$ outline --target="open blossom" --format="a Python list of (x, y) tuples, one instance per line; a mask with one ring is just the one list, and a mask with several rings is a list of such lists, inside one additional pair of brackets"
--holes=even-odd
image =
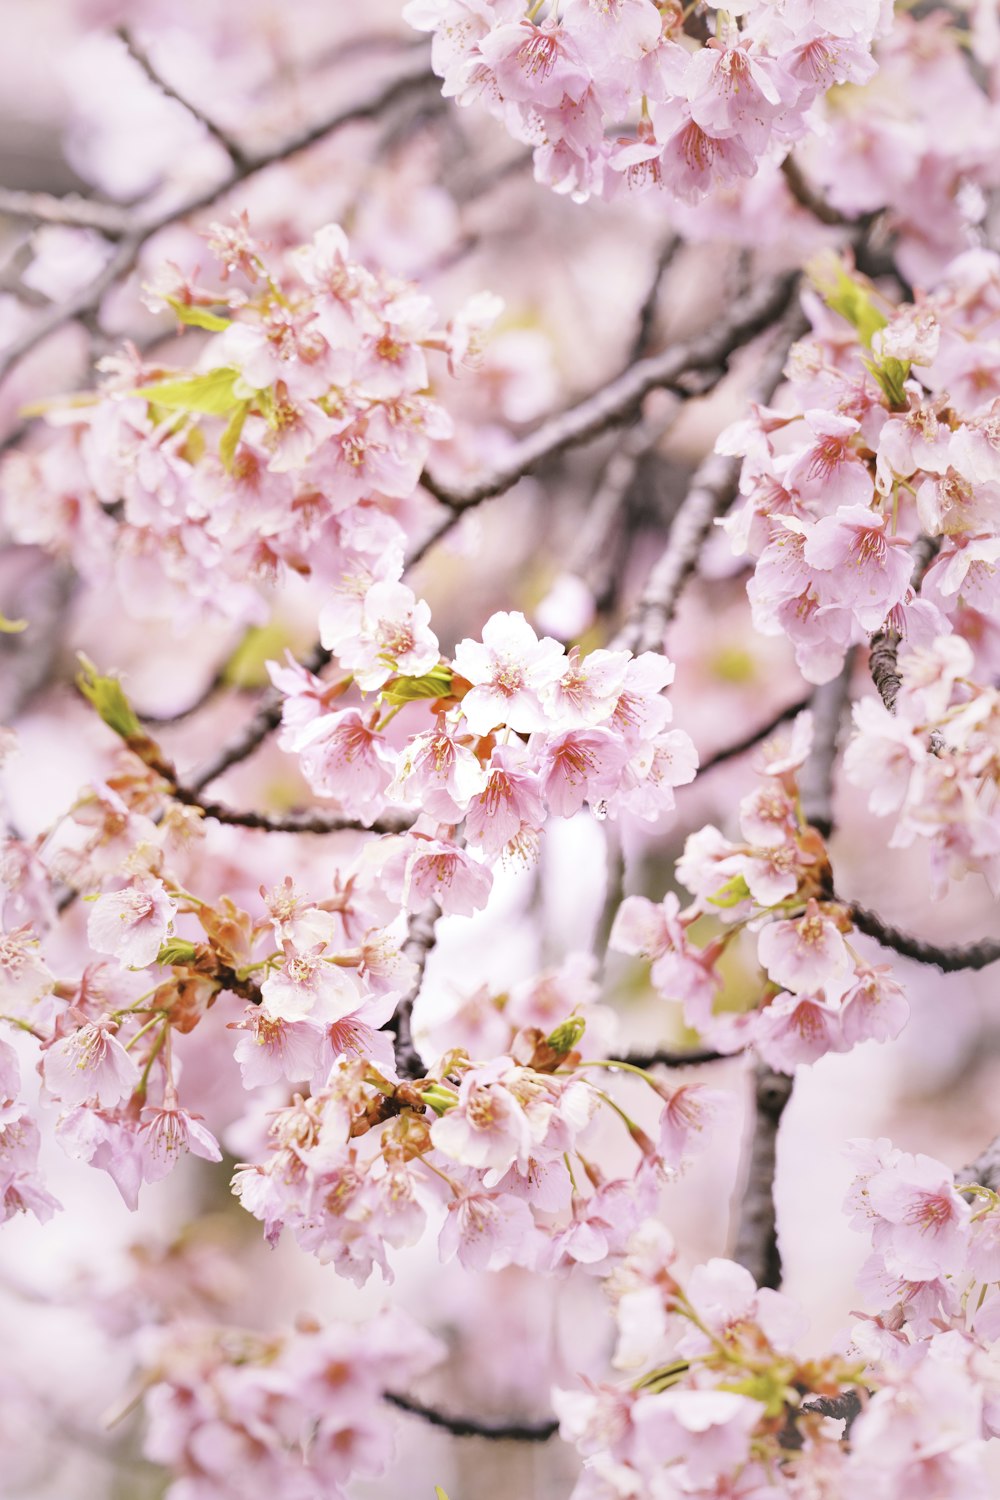
[(349, 975), (318, 947), (308, 951), (299, 950), (287, 941), (284, 945), (284, 961), (281, 967), (268, 973), (261, 986), (262, 1004), (271, 1020), (298, 1021), (308, 1017), (320, 1021), (333, 1021), (355, 1009), (359, 999), (357, 991)]
[(774, 982), (797, 994), (824, 989), (839, 990), (851, 964), (843, 937), (835, 922), (821, 910), (817, 902), (810, 900), (804, 916), (797, 920), (771, 922), (764, 927), (758, 940), (758, 954), (762, 965)]
[(965, 1257), (968, 1227), (972, 1212), (969, 1202), (953, 1190), (953, 1172), (928, 1156), (897, 1153), (896, 1159), (868, 1177), (866, 1192), (868, 1210), (875, 1220), (872, 1230), (873, 1245), (890, 1271), (914, 1280), (928, 1279), (960, 1269)]
[(438, 639), (429, 628), (430, 606), (423, 600), (418, 601), (406, 585), (386, 581), (373, 584), (364, 597), (360, 622), (340, 631), (327, 630), (323, 643), (335, 650), (342, 666), (352, 673), (359, 687), (366, 692), (378, 690), (395, 672), (407, 676), (420, 676), (437, 664), (439, 657)]
[(494, 614), (483, 627), (482, 643), (466, 638), (457, 645), (454, 656), (455, 670), (473, 685), (462, 701), (462, 709), (469, 727), (474, 733), (482, 735), (501, 725), (520, 732), (544, 728), (547, 721), (542, 695), (564, 676), (567, 663), (563, 647), (552, 638), (544, 637), (540, 640), (520, 612)]
[(101, 895), (93, 905), (88, 920), (88, 940), (95, 951), (113, 955), (126, 968), (144, 968), (153, 963), (172, 924), (173, 904), (162, 882), (154, 879), (144, 879), (119, 891)]
[(52, 1044), (43, 1055), (42, 1072), (46, 1087), (53, 1096), (69, 1107), (93, 1099), (107, 1109), (130, 1095), (139, 1083), (139, 1070), (132, 1057), (114, 1035), (115, 1024), (103, 1018), (95, 1023), (88, 1021)]
[(502, 1172), (515, 1163), (525, 1169), (534, 1137), (531, 1124), (519, 1100), (507, 1085), (508, 1078), (516, 1079), (517, 1071), (506, 1057), (493, 1063), (470, 1071), (462, 1079), (457, 1104), (434, 1122), (431, 1128), (431, 1140), (436, 1147), (455, 1161), (480, 1169), (490, 1168)]
[(486, 778), (485, 769), (468, 746), (443, 724), (439, 728), (412, 737), (400, 757), (393, 782), (385, 791), (389, 800), (418, 806), (435, 818), (449, 822), (458, 822), (474, 796), (483, 791)]
[(144, 1109), (142, 1116), (141, 1138), (144, 1155), (144, 1176), (147, 1181), (157, 1181), (169, 1174), (182, 1152), (188, 1152), (210, 1162), (221, 1161), (222, 1153), (214, 1137), (200, 1121), (178, 1105), (175, 1097), (165, 1101), (162, 1107)]

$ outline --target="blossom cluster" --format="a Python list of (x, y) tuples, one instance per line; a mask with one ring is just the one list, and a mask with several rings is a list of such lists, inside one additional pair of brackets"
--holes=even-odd
[(995, 1192), (973, 1187), (973, 1205), (955, 1191), (953, 1173), (937, 1161), (899, 1151), (883, 1140), (852, 1145), (859, 1174), (848, 1203), (856, 1226), (871, 1233), (877, 1250), (862, 1279), (886, 1310), (855, 1325), (845, 1354), (803, 1359), (794, 1349), (805, 1328), (805, 1317), (790, 1297), (756, 1285), (745, 1268), (716, 1258), (681, 1276), (672, 1237), (653, 1221), (638, 1230), (608, 1281), (619, 1330), (615, 1365), (632, 1375), (629, 1384), (555, 1392), (563, 1435), (577, 1444), (585, 1464), (573, 1500), (631, 1500), (634, 1496), (775, 1499), (861, 1493), (885, 1500), (991, 1494), (985, 1445), (998, 1431), (1000, 1384), (987, 1348), (996, 1336), (997, 1217)]
[(209, 245), (221, 267), (220, 285), (205, 287), (175, 266), (163, 267), (147, 293), (152, 308), (172, 310), (180, 324), (206, 333), (193, 370), (166, 369), (131, 349), (100, 364), (106, 378), (99, 392), (48, 411), (61, 430), (47, 446), (8, 454), (2, 472), (5, 519), (15, 540), (69, 553), (78, 569), (99, 586), (113, 577), (129, 614), (189, 623), (211, 612), (258, 623), (267, 617), (264, 587), (294, 575), (347, 590), (400, 578), (406, 533), (394, 511), (414, 494), (432, 442), (449, 437), (453, 424), (429, 391), (428, 354), (440, 350), (454, 367), (477, 360), (482, 335), (501, 309), (499, 299), (482, 293), (442, 329), (430, 300), (409, 283), (351, 260), (344, 231), (333, 224), (317, 232), (311, 243), (279, 257), (253, 238), (245, 218), (215, 227)]
[(782, 155), (807, 128), (807, 113), (831, 86), (866, 82), (876, 70), (870, 46), (891, 22), (891, 5), (874, 0), (843, 7), (818, 6), (810, 0), (780, 6), (748, 0), (715, 12), (715, 35), (710, 37), (708, 7), (640, 0), (570, 0), (558, 6), (539, 3), (526, 11), (517, 0), (410, 0), (403, 13), (414, 27), (434, 34), (432, 60), (446, 96), (461, 105), (479, 104), (499, 119), (516, 139), (533, 148), (536, 179), (579, 199), (661, 187), (677, 198), (693, 201), (718, 188), (751, 176), (766, 153)]
[[(554, 1274), (578, 1267), (597, 1272), (621, 1254), (629, 1233), (655, 1209), (660, 1184), (674, 1176), (732, 1114), (730, 1096), (698, 1083), (670, 1089), (650, 1072), (602, 1058), (583, 1062), (576, 1048), (587, 1023), (571, 1016), (547, 1036), (537, 1027), (521, 1027), (507, 1052), (477, 1063), (454, 1047), (418, 1081), (392, 1081), (363, 1060), (337, 1062), (325, 1083), (271, 1116), (267, 1160), (239, 1167), (232, 1187), (245, 1208), (261, 1221), (272, 1244), (287, 1226), (302, 1247), (361, 1285), (376, 1267), (391, 1281), (393, 1268), (385, 1252), (414, 1244), (434, 1227), (440, 1258), (474, 1270), (497, 1270), (511, 1263)], [(654, 1138), (593, 1080), (595, 1069), (624, 1069), (641, 1077), (655, 1103)], [(599, 1162), (605, 1148), (597, 1121), (603, 1107), (622, 1123), (637, 1153), (631, 1173), (610, 1177)]]
[(391, 1426), (381, 1400), (386, 1389), (404, 1387), (443, 1357), (441, 1345), (403, 1315), (383, 1312), (360, 1325), (308, 1323), (281, 1337), (180, 1319), (142, 1334), (140, 1344), (145, 1392), (144, 1455), (176, 1477), (165, 1492), (169, 1500), (234, 1500), (251, 1492), (303, 1500), (341, 1500), (351, 1480), (377, 1477), (387, 1469), (391, 1454)]
[[(996, 373), (1000, 310), (1000, 259), (985, 251), (970, 251), (954, 262), (933, 294), (895, 309), (882, 304), (873, 290), (835, 265), (816, 269), (827, 303), (810, 300), (815, 335), (796, 348), (780, 403), (723, 434), (722, 448), (743, 454), (742, 504), (726, 524), (735, 548), (757, 558), (749, 590), (755, 628), (791, 640), (801, 672), (812, 682), (826, 682), (841, 669), (848, 649), (883, 631), (900, 638), (900, 667), (907, 685), (898, 702), (898, 723), (866, 701), (856, 708), (859, 736), (848, 755), (849, 773), (871, 790), (873, 812), (901, 811), (895, 839), (903, 845), (919, 833), (934, 840), (942, 887), (950, 869), (982, 869), (995, 878), (995, 757), (991, 684), (1000, 656), (1000, 619), (995, 571), (1000, 549), (1000, 387)], [(916, 548), (926, 548), (930, 565), (913, 566)]]
[[(673, 680), (674, 666), (659, 653), (596, 649), (583, 656), (547, 636), (540, 639), (520, 612), (494, 613), (483, 627), (481, 640), (466, 638), (457, 645), (451, 663), (441, 660), (426, 605), (402, 584), (375, 583), (358, 599), (338, 593), (320, 616), (322, 639), (352, 676), (329, 684), (293, 663), (286, 667), (271, 664), (272, 679), (284, 695), (281, 747), (297, 754), (310, 787), (347, 816), (373, 822), (386, 808), (397, 808), (425, 820), (411, 832), (382, 840), (371, 852), (386, 892), (411, 908), (433, 894), (446, 911), (468, 912), (484, 904), (491, 883), (487, 865), (500, 856), (532, 858), (547, 815), (570, 817), (586, 804), (601, 818), (627, 812), (652, 822), (674, 806), (673, 789), (694, 779), (698, 758), (688, 734), (669, 727), (673, 711), (662, 690)], [(395, 748), (383, 731), (397, 713), (431, 710), (433, 721)], [(380, 695), (376, 705), (339, 706), (349, 684)], [(486, 864), (439, 833), (464, 821), (464, 841)]]
[[(866, 1039), (887, 1040), (899, 1034), (909, 1014), (907, 1002), (889, 967), (869, 964), (850, 947), (850, 911), (833, 897), (825, 847), (819, 834), (803, 819), (796, 780), (812, 744), (812, 715), (807, 711), (799, 715), (789, 735), (766, 742), (761, 753), (762, 784), (740, 801), (739, 818), (742, 841), (733, 843), (711, 824), (690, 836), (675, 871), (695, 899), (684, 909), (672, 890), (658, 906), (643, 896), (627, 896), (618, 910), (609, 940), (611, 948), (650, 960), (652, 985), (663, 998), (682, 1002), (685, 1022), (713, 1047), (729, 1053), (751, 1044), (772, 1067), (786, 1073), (831, 1051), (845, 1051)], [(756, 934), (756, 954), (763, 974), (750, 1008), (736, 1009), (727, 1004), (719, 962), (729, 944), (743, 930)], [(709, 914), (723, 924), (723, 931), (700, 946), (690, 935), (692, 925)]]

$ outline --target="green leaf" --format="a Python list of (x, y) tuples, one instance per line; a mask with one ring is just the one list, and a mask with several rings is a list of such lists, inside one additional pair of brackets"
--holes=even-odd
[(220, 332), (231, 326), (231, 320), (213, 313), (205, 308), (188, 305), (173, 297), (167, 297), (166, 300), (181, 323), (190, 326), (194, 326), (211, 331)]
[(28, 621), (24, 619), (12, 620), (0, 613), (0, 633), (5, 634), (17, 634), (22, 632), (28, 627)]
[(156, 962), (161, 965), (168, 966), (189, 964), (193, 962), (196, 956), (196, 946), (193, 942), (172, 936), (162, 943), (157, 956)]
[(393, 679), (383, 687), (381, 694), (382, 699), (393, 704), (400, 704), (421, 699), (433, 699), (448, 696), (451, 691), (453, 678), (452, 670), (441, 662), (424, 675), (417, 677), (400, 676)]
[(745, 878), (738, 874), (717, 890), (715, 894), (707, 898), (710, 903), (721, 908), (729, 908), (734, 907), (750, 897), (750, 891)]
[(124, 739), (143, 736), (142, 727), (123, 690), (120, 681), (114, 677), (100, 675), (95, 666), (82, 652), (78, 655), (83, 669), (77, 676), (76, 683), (80, 692), (94, 707), (103, 721), (116, 733)]
[(880, 361), (864, 359), (864, 364), (880, 386), (894, 410), (904, 410), (908, 408), (908, 403), (904, 383), (909, 374), (911, 366), (909, 361), (902, 361), (889, 355)]
[(251, 405), (251, 401), (242, 401), (234, 410), (225, 429), (219, 444), (219, 456), (227, 472), (231, 471), (233, 462), (244, 424)]
[(560, 1024), (550, 1033), (546, 1039), (547, 1044), (557, 1053), (568, 1054), (574, 1049), (584, 1034), (586, 1024), (583, 1018), (579, 1016), (571, 1016)]
[(723, 1383), (717, 1388), (746, 1396), (762, 1403), (765, 1407), (765, 1415), (771, 1419), (781, 1415), (787, 1403), (789, 1392), (786, 1382), (778, 1372), (767, 1371), (739, 1381)]
[(863, 343), (870, 348), (873, 335), (887, 324), (888, 318), (875, 304), (873, 290), (847, 273), (836, 258), (823, 257), (809, 268), (815, 287), (828, 306), (855, 327)]
[(449, 1500), (449, 1498), (441, 1486), (435, 1486), (435, 1490), (436, 1500)]
[(275, 618), (262, 626), (253, 626), (248, 629), (222, 668), (221, 679), (226, 686), (242, 689), (255, 689), (268, 685), (269, 679), (266, 662), (280, 658), (285, 648), (293, 645), (293, 637), (286, 623)]
[(228, 414), (242, 402), (234, 391), (235, 382), (240, 378), (237, 370), (230, 367), (221, 367), (201, 375), (155, 383), (132, 390), (129, 395), (141, 397), (161, 408), (222, 416)]

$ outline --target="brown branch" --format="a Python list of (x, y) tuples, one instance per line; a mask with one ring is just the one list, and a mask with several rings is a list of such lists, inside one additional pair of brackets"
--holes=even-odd
[(678, 236), (671, 234), (663, 243), (657, 255), (651, 280), (637, 314), (636, 328), (631, 345), (629, 360), (630, 364), (648, 353), (652, 340), (660, 294), (664, 277), (682, 243)]
[(40, 191), (29, 191), (0, 188), (0, 216), (26, 220), (37, 223), (76, 228), (91, 228), (99, 231), (110, 239), (119, 238), (129, 227), (133, 218), (128, 210), (117, 205), (70, 195), (63, 197)]
[(781, 171), (791, 194), (798, 204), (805, 209), (820, 222), (826, 225), (843, 227), (855, 225), (861, 221), (848, 218), (824, 200), (821, 196), (808, 182), (794, 157), (790, 154), (784, 160), (781, 166)]
[(812, 749), (802, 769), (799, 781), (800, 798), (803, 816), (825, 839), (833, 832), (833, 776), (840, 730), (845, 710), (848, 704), (854, 653), (850, 648), (840, 672), (833, 680), (816, 688), (812, 700), (814, 728)]
[[(872, 636), (869, 651), (869, 670), (874, 684), (886, 708), (891, 712), (895, 712), (895, 704), (902, 681), (898, 668), (897, 660), (901, 637), (895, 630), (882, 628)], [(920, 535), (910, 549), (913, 566), (910, 585), (915, 593), (919, 591), (923, 578), (940, 547), (940, 539)]]
[(712, 753), (699, 764), (699, 776), (755, 748), (769, 737), (785, 723), (797, 717), (799, 713), (809, 708), (813, 700), (813, 694), (811, 693), (782, 708), (764, 724), (741, 739)]
[(697, 337), (638, 362), (575, 405), (545, 421), (516, 445), (503, 466), (464, 487), (451, 487), (438, 482), (426, 471), (420, 480), (429, 493), (450, 509), (463, 511), (506, 491), (546, 460), (570, 448), (587, 442), (634, 416), (645, 397), (654, 389), (677, 389), (683, 396), (682, 378), (688, 373), (723, 366), (732, 354), (784, 313), (795, 289), (796, 277), (784, 276), (760, 286), (734, 305), (729, 317)]
[(939, 946), (910, 935), (887, 923), (876, 913), (858, 903), (846, 902), (847, 908), (856, 927), (879, 942), (883, 946), (917, 962), (936, 967), (945, 973), (980, 970), (1000, 961), (1000, 940), (984, 939), (967, 945), (948, 947)]
[(547, 1442), (558, 1430), (558, 1420), (551, 1419), (536, 1423), (492, 1423), (477, 1419), (450, 1415), (401, 1394), (387, 1391), (382, 1394), (386, 1402), (400, 1410), (459, 1437), (476, 1437), (496, 1441)]
[(432, 902), (409, 916), (408, 935), (402, 949), (403, 954), (416, 963), (418, 972), (408, 994), (400, 999), (387, 1028), (394, 1033), (397, 1070), (403, 1079), (423, 1077), (426, 1070), (413, 1042), (411, 1024), (413, 1007), (421, 990), (427, 959), (436, 942), (436, 924), (442, 913), (437, 903)]
[(185, 785), (174, 783), (170, 794), (177, 801), (200, 810), (204, 816), (221, 824), (266, 832), (285, 832), (322, 835), (345, 831), (397, 834), (407, 831), (415, 820), (415, 815), (407, 813), (388, 814), (369, 823), (335, 814), (325, 814), (319, 809), (294, 809), (283, 814), (234, 809), (216, 801), (204, 799)]
[(414, 91), (435, 82), (423, 51), (418, 61), (357, 103), (343, 107), (262, 153), (247, 156), (240, 167), (234, 165), (227, 177), (212, 187), (196, 193), (183, 202), (145, 217), (138, 213), (124, 231), (114, 255), (100, 272), (73, 296), (41, 316), (8, 345), (0, 362), (1, 379), (19, 360), (65, 324), (96, 313), (106, 292), (131, 271), (143, 246), (160, 230), (211, 206), (242, 181), (272, 165), (282, 162), (318, 143), (347, 124), (374, 119)]
[(661, 1049), (647, 1052), (638, 1050), (608, 1057), (605, 1061), (646, 1069), (661, 1066), (673, 1069), (680, 1069), (690, 1066), (699, 1066), (720, 1061), (726, 1061), (741, 1054), (737, 1053), (722, 1053), (709, 1048), (693, 1048), (677, 1050)]
[[(614, 644), (636, 652), (663, 650), (665, 629), (673, 617), (683, 588), (695, 567), (716, 519), (727, 511), (738, 487), (741, 459), (712, 452), (699, 464), (688, 492), (672, 522), (665, 547), (638, 602)], [(797, 300), (791, 308), (787, 306), (793, 287), (786, 282), (783, 317), (771, 348), (763, 355), (750, 398), (767, 401), (781, 378), (790, 347), (807, 326)]]
[(754, 1121), (747, 1180), (740, 1208), (733, 1259), (750, 1271), (759, 1287), (778, 1288), (781, 1282), (782, 1270), (778, 1245), (774, 1190), (776, 1170), (776, 1146), (781, 1117), (792, 1093), (793, 1077), (776, 1072), (763, 1063), (757, 1063), (754, 1074)]
[(151, 84), (167, 98), (179, 104), (225, 151), (236, 171), (241, 172), (248, 166), (248, 159), (241, 146), (236, 142), (212, 119), (188, 98), (177, 91), (160, 73), (145, 50), (125, 25), (115, 28), (115, 34), (123, 43), (131, 58), (135, 61)]

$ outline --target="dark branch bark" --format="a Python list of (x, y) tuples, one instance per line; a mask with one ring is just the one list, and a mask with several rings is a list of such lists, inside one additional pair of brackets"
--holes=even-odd
[(408, 935), (401, 951), (417, 965), (418, 973), (408, 994), (399, 1001), (388, 1027), (394, 1034), (397, 1070), (402, 1078), (415, 1078), (425, 1076), (425, 1067), (413, 1043), (411, 1024), (413, 1007), (420, 993), (428, 955), (436, 943), (436, 924), (441, 915), (441, 908), (434, 901), (422, 909), (411, 914), (408, 926)]
[(762, 1063), (757, 1063), (754, 1074), (754, 1121), (747, 1180), (740, 1209), (733, 1259), (750, 1271), (759, 1287), (779, 1288), (783, 1271), (777, 1239), (776, 1213), (774, 1197), (777, 1137), (781, 1118), (792, 1092), (793, 1080), (790, 1076), (778, 1073)]
[(933, 966), (946, 973), (982, 969), (1000, 961), (1000, 940), (985, 939), (962, 946), (944, 947), (919, 939), (885, 922), (874, 912), (857, 903), (845, 903), (857, 928), (878, 941), (881, 945), (917, 962)]
[(740, 740), (730, 745), (711, 753), (699, 766), (699, 775), (748, 752), (763, 742), (785, 723), (793, 719), (812, 704), (813, 697), (811, 693), (784, 707), (764, 724)]
[[(894, 712), (896, 699), (902, 681), (897, 664), (898, 650), (902, 639), (894, 629), (881, 629), (872, 636), (869, 657), (869, 669), (874, 684), (885, 706), (890, 712)], [(911, 577), (911, 588), (918, 592), (924, 576), (940, 547), (940, 538), (919, 536), (910, 549), (913, 566)]]
[(119, 26), (115, 33), (124, 44), (129, 54), (156, 89), (166, 97), (181, 105), (223, 149), (229, 157), (234, 169), (241, 172), (248, 166), (248, 159), (243, 150), (220, 126), (191, 101), (175, 89), (158, 71), (146, 52), (125, 26)]
[(492, 1423), (472, 1418), (453, 1416), (398, 1393), (384, 1392), (385, 1401), (400, 1410), (459, 1437), (477, 1437), (494, 1441), (547, 1442), (558, 1430), (558, 1420), (552, 1419), (536, 1423)]
[(660, 1049), (646, 1052), (641, 1050), (630, 1051), (619, 1056), (614, 1055), (608, 1058), (609, 1063), (620, 1062), (631, 1066), (650, 1069), (659, 1065), (674, 1069), (703, 1065), (720, 1061), (726, 1061), (741, 1054), (737, 1053), (732, 1054), (722, 1053), (709, 1048), (694, 1048), (678, 1050)]

